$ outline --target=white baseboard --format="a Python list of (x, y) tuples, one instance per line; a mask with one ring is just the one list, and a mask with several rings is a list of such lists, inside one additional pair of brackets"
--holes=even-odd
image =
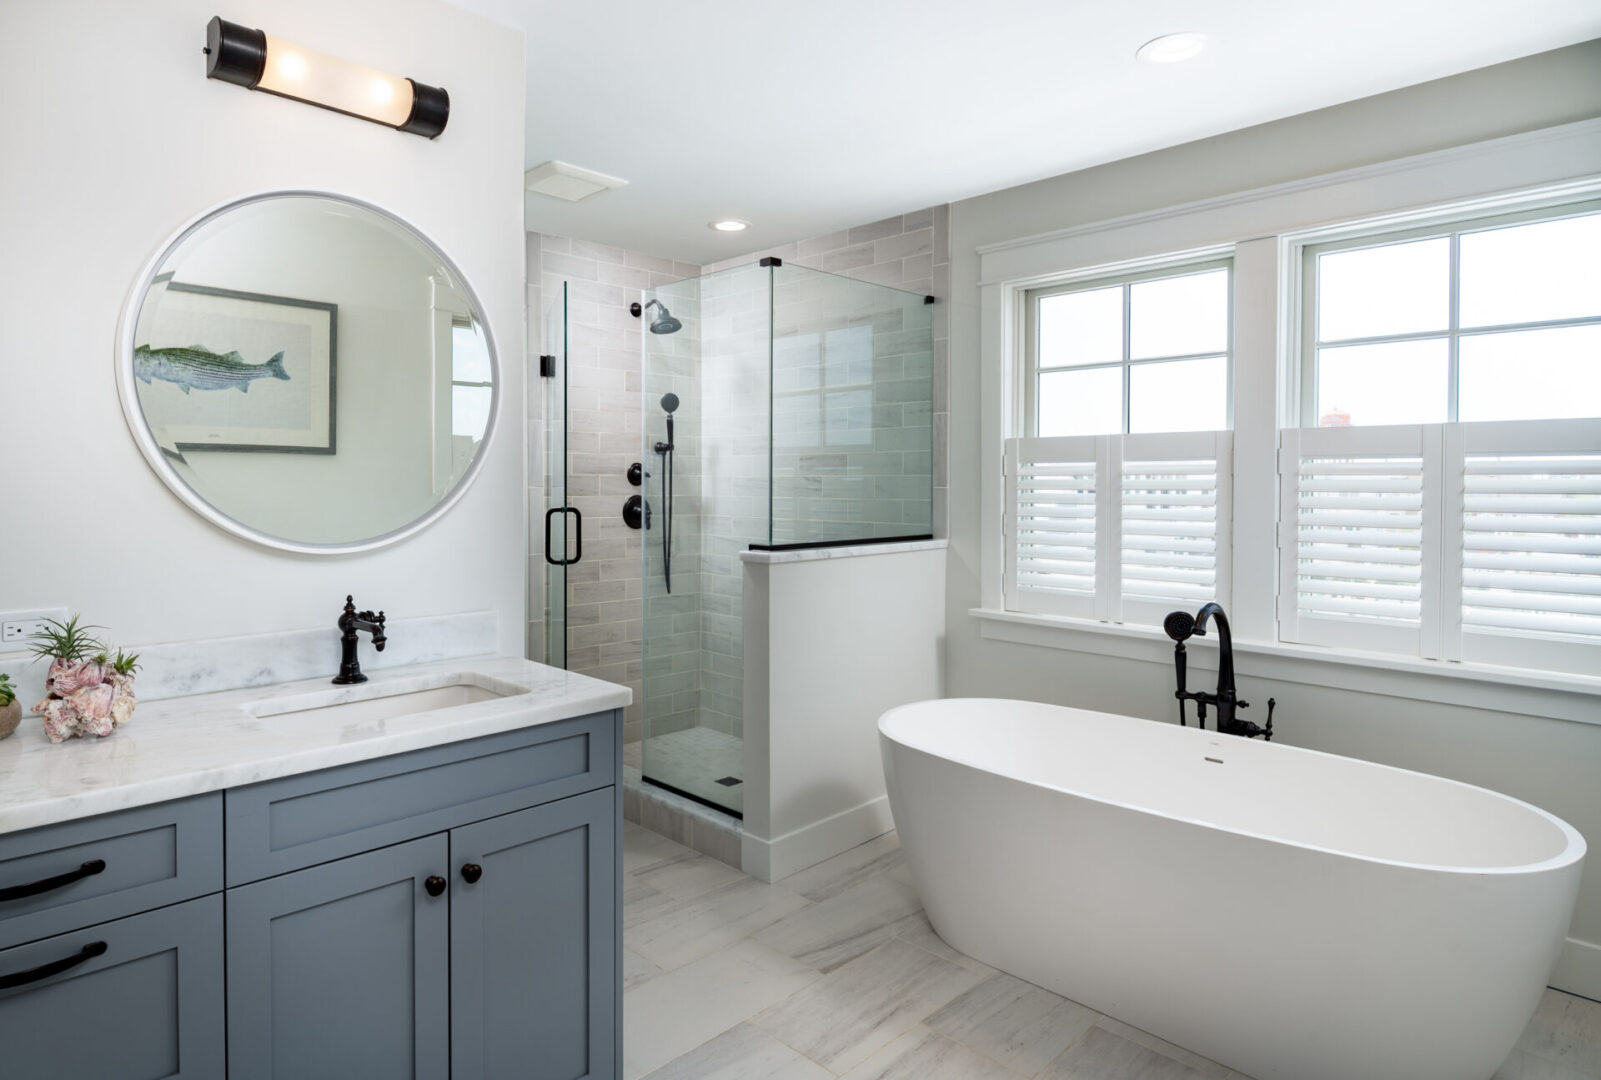
[(1569, 937), (1566, 942), (1549, 984), (1555, 988), (1596, 1000), (1601, 1000), (1601, 945)]
[(742, 837), (742, 869), (746, 874), (767, 882), (776, 881), (868, 841), (894, 828), (887, 794), (770, 840), (764, 840), (747, 833)]

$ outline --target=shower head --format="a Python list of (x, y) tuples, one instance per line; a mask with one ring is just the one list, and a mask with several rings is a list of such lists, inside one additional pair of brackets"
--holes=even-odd
[(682, 324), (680, 320), (672, 316), (666, 306), (658, 300), (653, 299), (644, 306), (647, 311), (653, 306), (659, 308), (659, 314), (649, 325), (650, 332), (661, 335), (670, 334), (675, 332), (682, 328)]
[(1163, 628), (1169, 637), (1176, 641), (1181, 643), (1195, 632), (1196, 625), (1194, 617), (1183, 611), (1173, 611), (1166, 616), (1163, 623)]
[(670, 415), (679, 407), (680, 401), (676, 394), (669, 392), (662, 397), (660, 404), (664, 411)]

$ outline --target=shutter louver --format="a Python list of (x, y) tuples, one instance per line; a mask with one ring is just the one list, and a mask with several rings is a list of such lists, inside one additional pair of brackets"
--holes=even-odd
[(1419, 654), (1424, 626), (1424, 576), (1435, 523), (1425, 520), (1437, 507), (1427, 496), (1429, 455), (1425, 453), (1425, 428), (1407, 427), (1296, 429), (1284, 431), (1282, 459), (1286, 522), (1282, 526), (1281, 636), (1290, 641)]
[(1095, 614), (1097, 571), (1097, 442), (1096, 438), (1012, 439), (1008, 444), (1008, 537), (1006, 599), (1010, 610), (1091, 617)]
[(1547, 421), (1543, 422), (1462, 425), (1460, 623), (1463, 659), (1593, 673), (1601, 671), (1601, 448), (1601, 421)]
[(1004, 589), (1008, 610), (1156, 625), (1172, 609), (1193, 607), (1212, 599), (1228, 603), (1232, 432), (1013, 439), (1007, 443), (1007, 559)]
[(1230, 522), (1231, 432), (1124, 436), (1121, 469), (1120, 544), (1121, 618), (1131, 622), (1157, 622), (1174, 608), (1193, 608), (1215, 599), (1226, 602), (1229, 576), (1227, 558)]

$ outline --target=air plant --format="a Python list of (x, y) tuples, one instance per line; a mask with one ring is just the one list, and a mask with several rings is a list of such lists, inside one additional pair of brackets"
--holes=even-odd
[(8, 674), (0, 673), (0, 708), (7, 707), (15, 701), (15, 689)]
[(45, 629), (30, 635), (30, 649), (38, 658), (51, 660), (45, 681), (47, 696), (33, 707), (43, 716), (46, 734), (53, 743), (86, 733), (104, 737), (129, 719), (137, 701), (133, 693), (134, 672), (139, 668), (138, 655), (115, 650), (90, 632), (104, 628), (82, 622), (77, 614), (65, 621), (47, 620)]
[(46, 628), (29, 635), (29, 651), (38, 658), (80, 661), (96, 653), (103, 653), (106, 647), (102, 641), (92, 635), (90, 631), (105, 628), (92, 624), (81, 624), (79, 615), (74, 614), (65, 622), (53, 619), (45, 619)]

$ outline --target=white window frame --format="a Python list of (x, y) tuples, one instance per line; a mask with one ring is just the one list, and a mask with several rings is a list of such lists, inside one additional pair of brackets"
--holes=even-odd
[[(1493, 333), (1601, 324), (1601, 315), (1462, 328), (1459, 310), (1460, 276), (1460, 236), (1517, 224), (1550, 221), (1601, 213), (1601, 201), (1591, 200), (1571, 204), (1543, 205), (1494, 215), (1451, 219), (1427, 226), (1371, 231), (1357, 236), (1300, 244), (1301, 301), (1300, 426), (1317, 427), (1319, 415), (1316, 399), (1318, 353), (1320, 348), (1446, 339), (1448, 352), (1446, 423), (1458, 421), (1459, 384), (1459, 348), (1461, 338)], [(1318, 256), (1327, 253), (1369, 249), (1425, 239), (1449, 239), (1448, 326), (1432, 330), (1323, 341), (1318, 330)], [(1342, 225), (1342, 233), (1361, 225)]]
[[(1024, 290), (1019, 311), (1022, 322), (1021, 349), (1013, 366), (1018, 394), (1007, 427), (1008, 498), (1002, 526), (1006, 536), (1002, 602), (1006, 610), (1059, 617), (1156, 626), (1171, 609), (1197, 607), (1203, 601), (1179, 588), (1171, 601), (1125, 592), (1122, 527), (1125, 487), (1131, 482), (1123, 464), (1167, 460), (1215, 462), (1212, 585), (1207, 597), (1227, 606), (1231, 602), (1233, 445), (1232, 430), (1129, 434), (1132, 369), (1137, 366), (1220, 355), (1216, 352), (1133, 360), (1131, 356), (1131, 287), (1136, 284), (1219, 269), (1226, 270), (1225, 415), (1231, 426), (1233, 409), (1233, 327), (1234, 273), (1231, 249), (1183, 252), (1126, 264), (1088, 268)], [(1094, 586), (1092, 592), (1030, 589), (1020, 579), (1018, 489), (1024, 460), (1032, 457), (1094, 465)], [(1038, 354), (1040, 301), (1050, 296), (1120, 287), (1123, 319), (1121, 356), (1117, 361), (1041, 369)], [(1120, 368), (1122, 380), (1122, 432), (1102, 435), (1037, 437), (1037, 386), (1042, 371), (1091, 369)]]
[[(1226, 270), (1226, 336), (1222, 354), (1225, 364), (1225, 430), (1232, 430), (1233, 340), (1233, 300), (1234, 278), (1232, 257), (1227, 255), (1196, 260), (1182, 256), (1155, 266), (1144, 263), (1136, 270), (1111, 268), (1102, 276), (1082, 276), (1030, 289), (1025, 296), (1024, 365), (1022, 414), (1015, 422), (1014, 430), (1027, 437), (1038, 436), (1038, 387), (1042, 373), (1120, 368), (1122, 401), (1121, 433), (1129, 434), (1132, 397), (1132, 371), (1137, 367), (1219, 356), (1217, 351), (1135, 359), (1131, 355), (1132, 285), (1221, 269)], [(1066, 294), (1094, 291), (1115, 287), (1120, 288), (1122, 308), (1122, 348), (1119, 360), (1042, 368), (1039, 355), (1039, 305), (1042, 300)]]
[[(1399, 226), (1391, 220), (1350, 221), (1322, 233), (1302, 233), (1293, 243), (1296, 336), (1299, 384), (1298, 407), (1285, 419), (1278, 458), (1281, 489), (1278, 530), (1278, 640), (1284, 644), (1330, 646), (1433, 661), (1493, 663), (1538, 674), (1601, 674), (1601, 642), (1551, 634), (1490, 633), (1463, 628), (1463, 469), (1470, 448), (1536, 453), (1601, 450), (1598, 420), (1458, 422), (1459, 340), (1475, 334), (1601, 324), (1601, 315), (1462, 329), (1459, 314), (1460, 236), (1523, 222), (1554, 221), (1596, 214), (1601, 200), (1553, 200), (1546, 190), (1505, 195), (1494, 214), (1443, 207), (1429, 212), (1428, 223)], [(1421, 613), (1416, 625), (1305, 613), (1302, 607), (1299, 491), (1303, 448), (1308, 456), (1369, 458), (1389, 454), (1419, 459), (1422, 477), (1422, 546)], [(1448, 325), (1444, 329), (1325, 342), (1318, 331), (1317, 258), (1321, 253), (1378, 247), (1427, 238), (1449, 239)], [(1448, 341), (1447, 420), (1438, 424), (1318, 428), (1321, 406), (1315, 395), (1317, 351), (1324, 346), (1443, 338)]]
[[(978, 245), (977, 309), (953, 307), (953, 345), (963, 336), (956, 317), (975, 320), (980, 364), (978, 519), (952, 518), (952, 555), (968, 551), (979, 567), (977, 605), (969, 610), (983, 639), (1166, 665), (1173, 644), (1157, 628), (1004, 611), (1004, 517), (1006, 498), (1003, 447), (1024, 400), (1017, 356), (1024, 338), (1024, 294), (1030, 289), (1105, 272), (1105, 267), (1171, 264), (1164, 252), (1187, 251), (1195, 260), (1232, 254), (1234, 287), (1232, 410), (1235, 464), (1232, 620), (1238, 672), (1243, 676), (1600, 724), (1601, 678), (1507, 668), (1472, 662), (1448, 663), (1330, 647), (1285, 644), (1278, 640), (1276, 537), (1280, 499), (1276, 453), (1280, 429), (1299, 424), (1301, 374), (1299, 324), (1302, 246), (1372, 231), (1381, 224), (1399, 229), (1601, 198), (1601, 125), (1601, 119), (1580, 121), (1245, 191)], [(1192, 649), (1192, 670), (1207, 670), (1208, 641)]]

